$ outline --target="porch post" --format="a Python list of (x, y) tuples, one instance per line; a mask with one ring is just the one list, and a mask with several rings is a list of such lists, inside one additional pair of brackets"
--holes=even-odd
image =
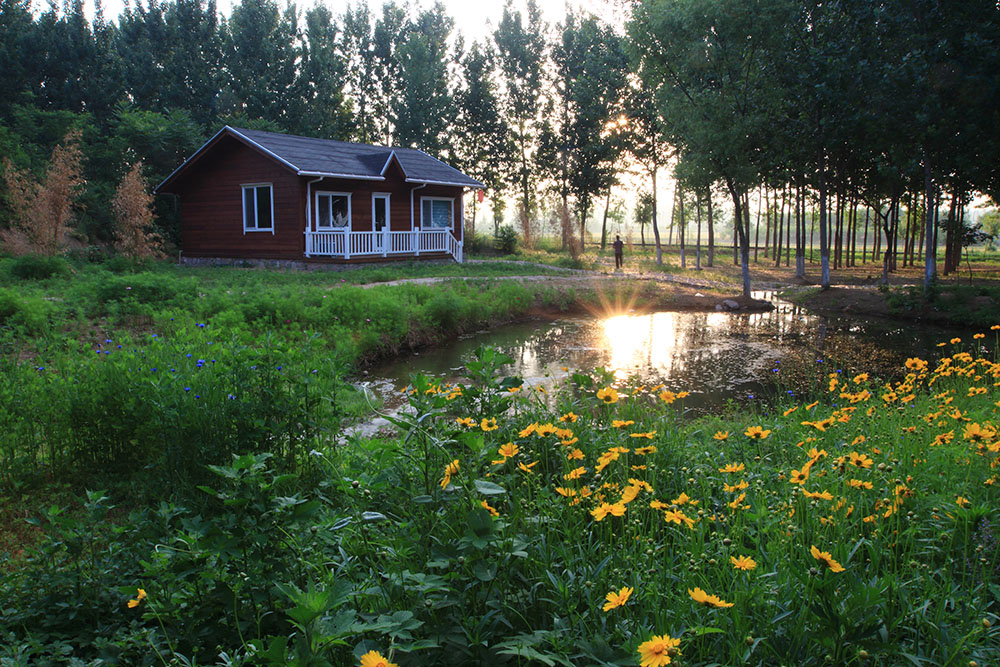
[(383, 235), (382, 242), (382, 256), (386, 257), (389, 250), (389, 245), (391, 238), (389, 230), (389, 224), (387, 220), (383, 227), (382, 234)]
[(350, 259), (350, 255), (351, 251), (350, 244), (351, 239), (350, 234), (350, 228), (345, 226), (344, 231), (344, 243), (345, 259)]

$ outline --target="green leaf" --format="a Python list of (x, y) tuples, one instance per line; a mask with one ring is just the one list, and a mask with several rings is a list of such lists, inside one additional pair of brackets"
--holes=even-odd
[(494, 483), (478, 479), (474, 481), (475, 488), (481, 494), (489, 496), (505, 494), (506, 490), (502, 487)]

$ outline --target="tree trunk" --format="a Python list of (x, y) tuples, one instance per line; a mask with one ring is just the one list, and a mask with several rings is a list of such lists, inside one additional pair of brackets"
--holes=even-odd
[(758, 263), (759, 237), (762, 208), (767, 199), (767, 193), (766, 188), (762, 188), (758, 193), (758, 209), (756, 218), (754, 250), (754, 264)]
[(707, 190), (707, 213), (708, 235), (708, 248), (707, 267), (713, 267), (714, 263), (714, 226), (713, 219), (712, 196), (711, 189), (710, 186)]
[(696, 187), (695, 191), (696, 203), (696, 222), (697, 226), (696, 243), (696, 265), (695, 269), (699, 271), (701, 270), (701, 229), (702, 225), (701, 218), (701, 201), (699, 193)]
[(652, 175), (652, 223), (656, 252), (656, 262), (657, 266), (662, 266), (662, 251), (657, 221), (657, 209), (658, 205), (657, 194), (657, 174), (658, 170), (657, 165), (654, 164), (651, 175)]
[(727, 178), (726, 183), (734, 204), (734, 214), (735, 228), (741, 259), (743, 290), (743, 296), (749, 299), (751, 294), (750, 285), (749, 260), (749, 218), (745, 217), (745, 226), (743, 217), (748, 215), (739, 194), (731, 180)]
[(606, 204), (602, 224), (601, 244), (600, 248), (602, 252), (606, 249), (607, 229), (607, 222), (610, 205), (611, 193), (612, 188), (609, 186), (606, 199)]
[(796, 277), (802, 279), (805, 277), (805, 203), (801, 183), (796, 191)]
[(867, 260), (867, 246), (869, 226), (869, 220), (870, 208), (866, 203), (865, 219), (865, 223), (863, 239), (862, 264), (865, 264)]
[(827, 201), (825, 165), (825, 157), (821, 158), (819, 180), (819, 216), (820, 238), (821, 272), (821, 288), (825, 290), (830, 288), (830, 256), (828, 240)]
[(678, 234), (680, 249), (681, 268), (686, 268), (685, 226), (684, 205), (684, 197), (682, 191), (679, 198), (679, 221)]

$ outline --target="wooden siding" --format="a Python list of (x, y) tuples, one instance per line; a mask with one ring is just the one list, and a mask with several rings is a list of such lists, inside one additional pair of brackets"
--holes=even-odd
[[(299, 176), (286, 166), (227, 135), (183, 173), (170, 188), (179, 198), (183, 255), (194, 257), (269, 259), (304, 259), (305, 245), (307, 183), (315, 178)], [(454, 200), (452, 233), (458, 240), (462, 238), (461, 214), (463, 188), (459, 187), (406, 183), (398, 166), (394, 161), (387, 170), (384, 182), (347, 179), (324, 179), (310, 185), (313, 228), (315, 230), (315, 192), (320, 191), (351, 192), (352, 231), (372, 231), (372, 194), (390, 193), (390, 231), (411, 230), (411, 191), (413, 195), (413, 228), (420, 228), (420, 196), (448, 197)], [(273, 188), (274, 232), (243, 232), (242, 184), (272, 183)], [(330, 258), (323, 261), (345, 262), (372, 261), (360, 258), (347, 260)], [(436, 253), (427, 257), (441, 257)]]

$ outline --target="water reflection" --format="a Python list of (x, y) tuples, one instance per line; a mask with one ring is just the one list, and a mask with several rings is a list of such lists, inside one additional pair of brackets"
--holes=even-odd
[(939, 328), (910, 326), (904, 328), (887, 321), (852, 318), (827, 318), (810, 314), (793, 304), (775, 299), (771, 294), (756, 294), (774, 301), (775, 310), (761, 313), (681, 312), (625, 313), (606, 318), (579, 317), (516, 324), (462, 339), (450, 345), (398, 360), (374, 370), (373, 375), (384, 379), (383, 386), (405, 386), (411, 373), (418, 371), (459, 380), (463, 360), (482, 344), (496, 346), (515, 360), (507, 372), (534, 384), (552, 383), (566, 377), (568, 370), (603, 367), (620, 379), (635, 375), (648, 384), (665, 384), (669, 390), (691, 392), (688, 406), (707, 411), (730, 400), (755, 400), (780, 377), (786, 388), (844, 366), (846, 372), (858, 369), (897, 368), (906, 356), (934, 354), (934, 345), (952, 334)]

